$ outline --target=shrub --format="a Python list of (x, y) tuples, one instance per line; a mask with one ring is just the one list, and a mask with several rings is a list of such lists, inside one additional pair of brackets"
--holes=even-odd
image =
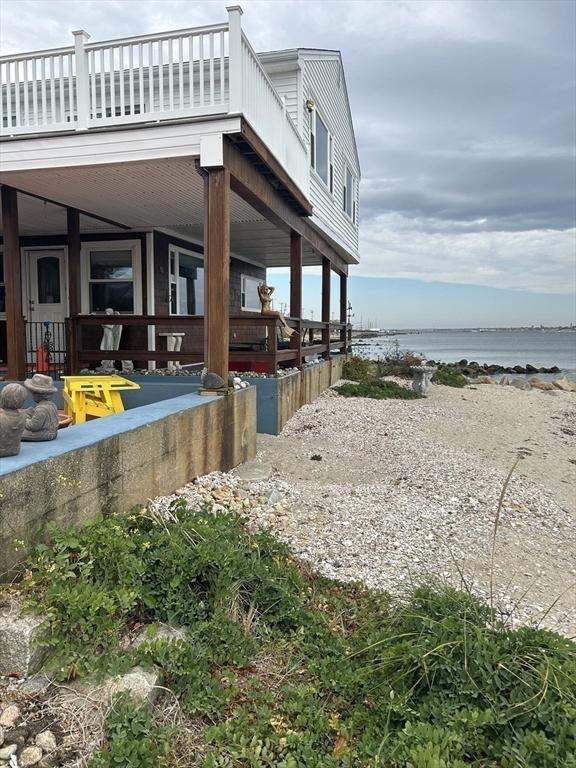
[(383, 356), (376, 361), (377, 374), (379, 377), (388, 376), (398, 376), (408, 378), (411, 376), (410, 368), (421, 364), (423, 359), (421, 356), (410, 350), (401, 350), (398, 340), (390, 343), (388, 348)]
[(374, 399), (418, 399), (422, 396), (412, 390), (404, 387), (392, 381), (384, 381), (376, 379), (357, 384), (345, 384), (334, 388), (337, 393), (344, 397), (362, 397)]
[(466, 377), (458, 370), (448, 367), (440, 367), (432, 377), (432, 382), (443, 385), (458, 388), (464, 388), (468, 383)]
[(373, 365), (370, 360), (357, 356), (351, 356), (343, 363), (343, 378), (353, 381), (361, 382), (370, 378), (373, 374)]
[(133, 700), (126, 694), (119, 694), (114, 700), (105, 728), (106, 743), (103, 749), (90, 759), (88, 768), (159, 768), (169, 768), (168, 756), (170, 751), (171, 731), (156, 725), (148, 709), (140, 703)]

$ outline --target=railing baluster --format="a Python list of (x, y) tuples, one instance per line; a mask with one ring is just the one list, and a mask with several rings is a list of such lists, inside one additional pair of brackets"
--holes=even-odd
[(43, 56), (40, 61), (41, 61), (41, 70), (40, 74), (41, 80), (41, 107), (42, 117), (41, 124), (47, 124), (47, 104), (46, 81), (46, 60)]
[(209, 65), (210, 87), (210, 103), (212, 106), (215, 102), (214, 93), (214, 37), (213, 33), (210, 33), (209, 38), (209, 50), (210, 60)]
[(173, 61), (173, 43), (172, 39), (167, 41), (168, 49), (168, 79), (169, 101), (169, 108), (172, 112), (174, 108), (174, 84)]
[(89, 78), (91, 95), (90, 102), (88, 119), (96, 119), (98, 109), (97, 102), (96, 73), (96, 66), (95, 53), (93, 50), (89, 52)]
[(183, 71), (184, 70), (183, 63), (183, 38), (179, 36), (178, 41), (178, 47), (179, 69), (179, 78), (178, 82), (179, 86), (179, 106), (180, 110), (184, 110), (184, 94)]
[(104, 49), (100, 49), (100, 90), (101, 116), (102, 119), (105, 119), (107, 115), (106, 82), (105, 67), (105, 53)]
[(200, 107), (203, 107), (205, 103), (204, 98), (204, 64), (203, 47), (203, 43), (204, 35), (200, 33), (199, 38), (199, 79)]
[(114, 50), (113, 45), (109, 50), (110, 72), (109, 71), (110, 85), (110, 100), (111, 116), (113, 119), (116, 115), (116, 102), (115, 73)]
[(159, 96), (159, 111), (164, 111), (164, 79), (163, 50), (163, 42), (161, 39), (158, 43), (158, 54), (159, 58), (158, 65), (158, 74)]
[(49, 58), (50, 81), (50, 123), (57, 123), (56, 91), (55, 78), (55, 60), (53, 56)]
[(220, 104), (225, 104), (225, 40), (224, 33), (222, 30), (220, 33)]
[(193, 109), (194, 107), (194, 42), (193, 44), (194, 38), (191, 34), (189, 40), (189, 98), (190, 108)]
[(151, 41), (148, 44), (148, 75), (149, 81), (148, 85), (149, 89), (149, 98), (150, 102), (149, 111), (153, 112), (155, 111), (154, 100), (154, 81), (153, 74), (154, 70), (153, 63), (153, 45)]
[[(4, 88), (4, 75), (3, 77), (4, 70), (4, 66), (0, 62), (0, 127), (3, 127), (4, 121), (4, 101), (2, 95), (3, 91), (5, 90), (7, 94), (10, 87), (9, 76), (6, 80), (6, 87)], [(7, 126), (10, 127), (9, 115), (8, 113), (7, 122)], [(9, 65), (7, 65), (5, 70), (8, 70)]]
[(120, 115), (122, 118), (125, 114), (125, 103), (124, 80), (123, 50), (123, 45), (119, 45), (119, 89), (120, 111)]
[(73, 127), (74, 123), (74, 113), (75, 109), (74, 90), (74, 81), (73, 62), (73, 58), (72, 54), (68, 54), (68, 104), (70, 116), (70, 121)]
[(37, 60), (34, 58), (32, 62), (32, 124), (37, 126), (38, 122), (38, 105), (37, 82)]
[(59, 80), (59, 89), (60, 111), (60, 121), (62, 124), (66, 123), (65, 103), (64, 86), (64, 59), (63, 55), (60, 55), (58, 60)]
[(134, 69), (133, 50), (133, 46), (130, 44), (128, 47), (128, 55), (129, 59), (128, 63), (129, 71), (129, 115), (135, 115), (134, 92)]
[(144, 62), (143, 55), (144, 51), (142, 43), (139, 43), (138, 49), (139, 71), (138, 83), (139, 99), (139, 112), (140, 114), (144, 113), (145, 92), (144, 89)]

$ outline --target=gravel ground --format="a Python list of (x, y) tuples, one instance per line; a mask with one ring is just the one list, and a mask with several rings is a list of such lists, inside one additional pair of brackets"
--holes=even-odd
[[(224, 508), (242, 509), (256, 525), (270, 527), (302, 558), (314, 563), (323, 574), (343, 580), (361, 579), (371, 586), (401, 596), (413, 584), (433, 576), (461, 586), (463, 580), (478, 594), (489, 597), (491, 552), (495, 517), (503, 481), (519, 453), (523, 456), (508, 487), (499, 523), (492, 580), (496, 607), (512, 621), (541, 621), (545, 626), (576, 635), (576, 453), (574, 440), (576, 395), (564, 392), (554, 397), (542, 392), (526, 392), (490, 384), (461, 390), (435, 386), (429, 399), (418, 401), (343, 399), (329, 391), (311, 405), (305, 406), (289, 421), (280, 437), (260, 436), (255, 483), (246, 472), (210, 475), (178, 491), (194, 505), (209, 497)], [(156, 500), (163, 507), (170, 499)]]

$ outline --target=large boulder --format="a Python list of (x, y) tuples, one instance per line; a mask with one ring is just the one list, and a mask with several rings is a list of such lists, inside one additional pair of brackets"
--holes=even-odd
[(531, 385), (529, 381), (525, 379), (515, 379), (510, 382), (510, 385), (518, 389), (527, 391), (531, 389)]
[(561, 378), (553, 380), (553, 386), (558, 389), (567, 392), (572, 392), (576, 391), (576, 382), (571, 381), (565, 376), (561, 377)]
[(512, 367), (512, 371), (515, 373), (520, 374), (524, 374), (526, 373), (526, 369), (523, 367), (519, 365), (517, 365)]
[(530, 364), (527, 364), (525, 368), (527, 373), (537, 373), (538, 371), (538, 369)]
[(537, 377), (530, 378), (530, 383), (533, 388), (545, 391), (553, 390), (554, 386), (552, 382), (543, 380)]

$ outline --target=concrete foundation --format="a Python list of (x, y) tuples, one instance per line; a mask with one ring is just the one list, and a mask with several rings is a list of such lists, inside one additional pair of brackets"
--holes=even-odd
[(158, 495), (169, 493), (198, 476), (217, 470), (226, 471), (256, 456), (256, 389), (251, 387), (226, 397), (188, 394), (130, 410), (118, 415), (60, 431), (57, 441), (42, 443), (23, 443), (20, 455), (0, 460), (0, 580), (9, 580), (26, 553), (15, 549), (14, 540), (21, 539), (28, 543), (41, 540), (46, 523), (53, 521), (66, 525), (81, 523), (101, 514), (125, 511)]

